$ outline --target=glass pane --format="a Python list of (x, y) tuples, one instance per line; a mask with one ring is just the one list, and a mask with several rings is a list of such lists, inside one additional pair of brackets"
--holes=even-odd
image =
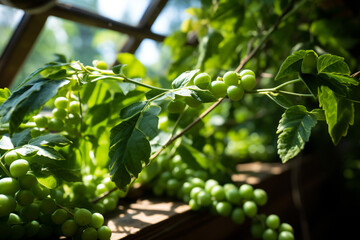
[(112, 19), (118, 21), (131, 25), (135, 26), (139, 21), (144, 13), (150, 2), (150, 0), (135, 0), (137, 1), (131, 0), (60, 0), (59, 2), (68, 4), (76, 7), (81, 8), (97, 13), (101, 15)]
[(2, 53), (6, 46), (11, 36), (24, 13), (22, 10), (20, 10), (6, 6), (0, 4), (0, 54)]
[(181, 23), (186, 19), (191, 16), (184, 11), (190, 7), (200, 7), (200, 0), (184, 0), (182, 1), (170, 0), (167, 4), (154, 23), (152, 27), (152, 31), (159, 34), (167, 35), (177, 29), (180, 29)]
[(17, 85), (20, 82), (27, 76), (38, 68), (46, 63), (54, 60), (55, 58), (54, 54), (62, 54), (69, 58), (80, 61), (87, 65), (92, 64), (92, 60), (97, 59), (104, 60), (108, 65), (112, 65), (116, 58), (116, 54), (121, 45), (126, 41), (127, 35), (122, 34), (109, 30), (85, 26), (80, 24), (54, 17), (49, 17), (44, 28), (41, 33), (34, 47), (17, 77), (13, 86)]

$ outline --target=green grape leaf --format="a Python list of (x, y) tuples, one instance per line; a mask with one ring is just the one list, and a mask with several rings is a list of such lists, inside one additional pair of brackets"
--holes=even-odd
[(349, 126), (349, 125), (353, 125), (354, 121), (354, 104), (350, 101), (344, 98), (338, 97), (329, 87), (325, 86), (321, 86), (319, 89), (319, 101), (320, 107), (324, 110), (325, 114), (326, 121), (328, 125), (328, 131), (335, 146), (340, 141), (341, 137), (346, 136)]
[(126, 76), (130, 78), (142, 78), (146, 76), (146, 69), (142, 64), (133, 54), (129, 53), (119, 53), (117, 56), (117, 60), (119, 63), (124, 65), (125, 64), (127, 65)]
[(0, 106), (4, 101), (5, 103), (5, 101), (11, 94), (10, 90), (7, 88), (5, 88), (1, 89), (0, 87)]
[(65, 137), (59, 134), (53, 134), (49, 133), (51, 134), (45, 134), (30, 140), (29, 143), (30, 145), (41, 146), (52, 146), (50, 147), (58, 146), (60, 147), (65, 146), (71, 144), (71, 141)]
[(296, 78), (297, 77), (299, 72), (301, 72), (302, 61), (304, 57), (307, 53), (309, 51), (302, 50), (301, 50), (294, 52), (292, 55), (288, 56), (282, 64), (275, 78), (276, 81), (290, 79)]
[(36, 155), (39, 156), (52, 160), (65, 160), (65, 159), (58, 151), (51, 147), (47, 146), (38, 146), (28, 144), (24, 145), (19, 148), (18, 148), (14, 150), (22, 156), (32, 156)]
[(73, 182), (77, 182), (82, 180), (81, 172), (80, 169), (70, 169), (59, 167), (52, 167), (51, 170), (52, 173), (59, 178), (60, 178), (66, 181)]
[(148, 109), (143, 112), (139, 120), (138, 124), (138, 128), (150, 139), (154, 138), (158, 133), (158, 122), (159, 120), (158, 115), (162, 109), (158, 106), (150, 106)]
[(132, 178), (127, 170), (126, 171), (125, 165), (119, 165), (114, 172), (111, 177), (112, 180), (116, 185), (119, 189), (125, 189), (128, 183), (130, 183)]
[(345, 75), (349, 76), (350, 74), (350, 70), (347, 64), (345, 63), (344, 58), (337, 56), (329, 54), (324, 54), (319, 57), (317, 67), (318, 73), (333, 73)]
[[(142, 169), (142, 162), (148, 163), (151, 151), (150, 144), (144, 133), (137, 128), (137, 123), (141, 114), (138, 114), (127, 120), (122, 122), (116, 126), (111, 129), (110, 142), (110, 148), (109, 155), (111, 160), (110, 163), (111, 174), (113, 179), (118, 179), (118, 182), (114, 182), (121, 188), (123, 188), (130, 183), (129, 179), (131, 179), (130, 175), (131, 176), (137, 177)], [(118, 175), (120, 174), (124, 174), (124, 171), (126, 171), (125, 177)], [(124, 182), (120, 181), (127, 180)]]
[(32, 139), (31, 134), (31, 129), (28, 128), (20, 132), (14, 133), (11, 139), (11, 140), (15, 147), (18, 147), (26, 144)]
[(178, 149), (179, 149), (179, 153), (185, 163), (186, 162), (190, 167), (194, 167), (194, 169), (208, 169), (209, 167), (208, 158), (201, 152), (187, 143), (183, 141), (182, 140), (181, 144)]
[(10, 137), (6, 135), (2, 135), (4, 136), (1, 136), (0, 143), (0, 149), (6, 150), (10, 150), (14, 148), (14, 144), (12, 142)]
[(35, 175), (39, 183), (46, 187), (50, 189), (53, 189), (57, 187), (58, 186), (58, 182), (56, 178), (53, 173), (48, 170), (44, 170), (40, 171), (34, 171), (34, 175)]
[(141, 102), (136, 102), (124, 108), (120, 111), (120, 118), (125, 120), (131, 118), (144, 110), (147, 106), (149, 102), (147, 101), (139, 101)]
[(111, 112), (111, 108), (109, 103), (104, 103), (96, 105), (89, 109), (89, 113), (91, 120), (91, 126), (94, 126), (109, 118)]
[(198, 61), (196, 67), (197, 68), (199, 68), (202, 72), (204, 69), (204, 65), (207, 59), (209, 59), (212, 55), (217, 53), (219, 47), (218, 47), (220, 43), (223, 39), (223, 36), (218, 32), (210, 28), (206, 36), (202, 38), (201, 39), (199, 45), (199, 54)]
[(282, 116), (277, 129), (278, 139), (277, 143), (278, 149), (278, 153), (283, 163), (284, 163), (296, 156), (304, 147), (310, 136), (312, 127), (316, 126), (317, 120), (315, 115), (307, 111), (306, 107), (300, 105), (296, 105), (287, 109)]
[(195, 99), (203, 103), (213, 102), (217, 100), (217, 99), (211, 92), (207, 90), (195, 89), (191, 89), (191, 96)]
[(185, 87), (187, 85), (191, 82), (199, 71), (199, 69), (195, 70), (187, 71), (183, 73), (174, 80), (173, 79), (172, 86), (174, 89), (179, 88)]
[(17, 90), (0, 106), (0, 115), (2, 123), (10, 122), (9, 129), (10, 134), (17, 130), (20, 124), (28, 118), (37, 111), (51, 98), (56, 95), (58, 90), (63, 86), (69, 83), (69, 80), (62, 79), (60, 80), (51, 80), (42, 78), (33, 81)]

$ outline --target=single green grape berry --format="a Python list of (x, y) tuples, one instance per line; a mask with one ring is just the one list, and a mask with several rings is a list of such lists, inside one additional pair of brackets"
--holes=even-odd
[(280, 225), (280, 219), (277, 215), (273, 214), (269, 215), (266, 219), (266, 223), (267, 227), (271, 228), (272, 229), (277, 229)]
[(255, 189), (253, 192), (254, 201), (255, 201), (257, 205), (262, 206), (266, 204), (268, 200), (268, 197), (266, 192), (262, 189)]
[(69, 101), (66, 97), (59, 97), (55, 99), (54, 104), (56, 108), (61, 109), (66, 109), (68, 105)]
[(29, 171), (30, 167), (29, 163), (27, 160), (23, 159), (18, 159), (11, 163), (9, 167), (10, 174), (14, 177), (19, 177), (23, 176)]
[(243, 70), (239, 73), (239, 74), (241, 78), (246, 75), (253, 75), (251, 76), (255, 77), (255, 73), (251, 70), (249, 69), (245, 69)]
[(51, 118), (48, 124), (48, 127), (49, 131), (53, 131), (58, 132), (62, 131), (64, 127), (64, 122), (60, 119), (56, 118), (52, 118), (52, 120)]
[(243, 208), (244, 212), (247, 216), (252, 218), (256, 216), (257, 212), (258, 208), (257, 210), (257, 204), (256, 206), (255, 202), (251, 201), (245, 201), (243, 205)]
[(216, 209), (217, 213), (221, 216), (228, 216), (230, 215), (232, 210), (232, 206), (229, 202), (223, 201), (216, 203)]
[(233, 204), (240, 204), (241, 197), (239, 192), (237, 188), (230, 188), (232, 189), (225, 190), (225, 193), (227, 201), (228, 201)]
[(200, 209), (200, 206), (195, 199), (191, 198), (189, 201), (189, 204), (188, 202), (190, 209), (191, 209), (195, 211)]
[(97, 228), (101, 227), (104, 223), (104, 218), (102, 214), (98, 213), (93, 213), (92, 216), (90, 224), (92, 227)]
[(15, 199), (11, 196), (8, 195), (0, 194), (0, 217), (4, 217), (9, 216), (10, 213), (14, 211), (16, 207), (16, 203)]
[(200, 206), (204, 206), (205, 207), (211, 205), (212, 202), (211, 195), (207, 192), (203, 190), (201, 191), (197, 194), (197, 199), (196, 197), (197, 202)]
[(19, 205), (24, 206), (31, 204), (34, 200), (34, 196), (31, 190), (22, 189), (21, 190), (17, 192), (15, 196), (16, 200)]
[(201, 73), (197, 75), (194, 80), (194, 84), (198, 87), (202, 89), (206, 89), (209, 88), (209, 85), (211, 81), (211, 76), (209, 74), (205, 73)]
[(28, 172), (28, 173), (23, 176), (19, 177), (18, 182), (19, 180), (20, 186), (23, 189), (31, 189), (33, 185), (34, 186), (37, 182), (37, 181), (36, 177), (32, 174)]
[(87, 227), (89, 228), (84, 229), (81, 235), (81, 239), (84, 240), (96, 240), (98, 238), (98, 234), (96, 229), (92, 227)]
[(278, 240), (293, 240), (295, 239), (293, 233), (288, 231), (282, 231), (279, 233)]
[(89, 225), (92, 219), (92, 215), (90, 211), (84, 208), (82, 208), (75, 211), (74, 215), (74, 219), (77, 224), (81, 226)]
[(183, 111), (186, 105), (184, 102), (178, 101), (173, 101), (169, 102), (169, 103), (167, 107), (168, 112), (171, 113), (179, 113)]
[(72, 219), (67, 219), (61, 226), (61, 230), (64, 236), (69, 237), (71, 237), (75, 235), (77, 231), (78, 228), (76, 222)]
[(203, 179), (196, 177), (194, 177), (190, 180), (192, 184), (196, 187), (204, 188), (205, 187), (205, 183)]
[(248, 184), (242, 184), (239, 189), (239, 191), (241, 198), (248, 200), (252, 199), (254, 195), (254, 191), (252, 186)]
[(30, 130), (31, 136), (33, 138), (35, 138), (41, 136), (44, 132), (42, 128), (35, 127)]
[(0, 194), (2, 194), (14, 196), (14, 195), (20, 188), (19, 182), (14, 178), (9, 177), (5, 177), (5, 178), (0, 179)]
[(113, 197), (108, 197), (104, 199), (103, 202), (105, 209), (106, 212), (112, 211), (116, 209), (118, 201), (118, 199)]
[(33, 220), (29, 222), (25, 225), (25, 236), (30, 238), (36, 236), (40, 229), (40, 223), (38, 222), (39, 221)]
[(104, 61), (100, 60), (94, 60), (93, 63), (96, 68), (103, 70), (107, 70), (108, 66), (107, 65)]
[(166, 182), (166, 189), (169, 191), (176, 191), (180, 188), (180, 184), (181, 184), (177, 179), (171, 178)]
[(214, 186), (211, 190), (211, 194), (215, 199), (217, 201), (223, 201), (227, 198), (226, 197), (225, 191), (222, 186), (218, 185)]
[(268, 228), (270, 229), (266, 229), (263, 233), (262, 238), (264, 240), (277, 240), (277, 232), (272, 229)]
[(57, 208), (56, 201), (52, 198), (46, 198), (42, 200), (40, 204), (40, 208), (41, 212), (43, 212), (45, 214), (52, 214)]
[(192, 183), (188, 182), (184, 182), (181, 189), (182, 189), (182, 193), (185, 195), (190, 195), (191, 190), (195, 187), (194, 186)]
[(110, 238), (112, 234), (112, 233), (109, 227), (105, 226), (99, 227), (97, 231), (99, 240), (110, 240)]
[(195, 187), (191, 190), (190, 195), (190, 196), (192, 199), (196, 199), (198, 194), (202, 191), (203, 191), (203, 189), (199, 187)]
[(293, 228), (290, 224), (286, 223), (281, 223), (279, 227), (279, 232), (286, 231), (293, 233), (294, 232)]
[(53, 117), (57, 119), (64, 120), (66, 118), (67, 114), (67, 113), (66, 109), (62, 109), (54, 108), (52, 111), (52, 113)]
[(231, 189), (235, 189), (238, 190), (238, 188), (234, 185), (236, 184), (231, 183), (227, 183), (223, 185), (224, 190), (227, 191)]
[(239, 86), (229, 86), (227, 89), (227, 94), (230, 100), (231, 99), (233, 101), (238, 101), (242, 99), (244, 95), (244, 90), (242, 86), (241, 85)]
[(38, 116), (34, 116), (34, 121), (35, 123), (38, 128), (46, 128), (48, 125), (48, 118), (46, 116), (42, 115), (36, 115)]
[(10, 225), (21, 224), (23, 223), (23, 221), (19, 215), (15, 213), (10, 213), (8, 219), (6, 223)]
[(216, 98), (222, 98), (226, 96), (227, 94), (227, 87), (228, 87), (223, 81), (219, 81), (218, 80), (211, 82), (210, 89), (210, 90)]
[(219, 182), (216, 180), (212, 179), (208, 179), (205, 183), (205, 191), (209, 192), (210, 194), (212, 189), (212, 188), (217, 185), (219, 185)]
[(79, 114), (81, 109), (80, 102), (78, 101), (71, 101), (69, 104), (69, 110), (68, 108), (69, 113), (75, 114)]
[(16, 160), (20, 158), (19, 157), (17, 153), (15, 153), (17, 152), (13, 150), (8, 152), (7, 152), (4, 157), (4, 160), (7, 165), (10, 166), (11, 163)]
[(63, 209), (58, 209), (52, 213), (51, 218), (54, 223), (58, 225), (62, 224), (69, 218), (69, 214)]
[(243, 90), (249, 91), (253, 89), (256, 85), (256, 78), (252, 75), (246, 75), (242, 77), (240, 81), (241, 86), (245, 89)]
[(232, 211), (231, 218), (234, 223), (238, 224), (242, 224), (245, 220), (245, 214), (242, 208), (236, 207), (238, 208), (236, 208)]
[(225, 73), (223, 77), (223, 80), (226, 86), (240, 85), (239, 84), (239, 77), (237, 73), (233, 71), (229, 71)]

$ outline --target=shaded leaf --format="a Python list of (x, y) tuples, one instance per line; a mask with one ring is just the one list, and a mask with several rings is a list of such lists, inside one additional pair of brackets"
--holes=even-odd
[(189, 84), (193, 79), (199, 71), (199, 69), (195, 70), (187, 71), (183, 73), (174, 80), (173, 79), (172, 86), (174, 89), (183, 87)]
[(315, 115), (308, 112), (305, 107), (300, 105), (296, 105), (291, 107), (286, 110), (281, 119), (278, 126), (277, 134), (279, 134), (277, 143), (278, 149), (278, 153), (283, 163), (284, 163), (296, 156), (304, 147), (306, 142), (308, 141), (311, 133), (311, 128), (315, 126), (317, 122), (317, 119)]
[(160, 113), (161, 109), (159, 106), (150, 106), (148, 109), (143, 112), (141, 116), (138, 124), (138, 128), (147, 136), (151, 139), (158, 135), (158, 122), (159, 121), (158, 114)]
[(53, 134), (49, 133), (51, 134), (45, 134), (30, 140), (29, 143), (30, 145), (41, 146), (60, 146), (58, 147), (65, 146), (71, 144), (71, 141), (62, 135), (58, 134)]
[(213, 94), (209, 91), (207, 90), (195, 89), (191, 89), (191, 96), (198, 101), (202, 102), (203, 103), (213, 102), (217, 100)]
[(139, 101), (141, 102), (136, 102), (128, 106), (127, 106), (120, 111), (120, 118), (123, 119), (128, 119), (143, 111), (146, 107), (148, 103), (148, 101)]
[(334, 73), (341, 74), (349, 76), (350, 72), (350, 70), (347, 64), (345, 63), (344, 58), (337, 56), (329, 54), (323, 54), (325, 55), (321, 55), (318, 59), (318, 63), (317, 68), (319, 73)]
[(282, 64), (275, 78), (276, 81), (289, 79), (296, 78), (301, 70), (302, 61), (307, 52), (308, 51), (302, 50), (301, 50), (294, 52), (292, 55), (288, 56)]
[(34, 173), (39, 183), (48, 188), (49, 189), (53, 189), (57, 187), (58, 183), (56, 178), (53, 174), (52, 172), (48, 171), (34, 171)]

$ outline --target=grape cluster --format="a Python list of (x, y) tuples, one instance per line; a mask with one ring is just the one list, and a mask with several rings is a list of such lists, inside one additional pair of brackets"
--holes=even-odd
[[(102, 214), (116, 208), (118, 199), (120, 196), (119, 192), (114, 192), (97, 203), (91, 204), (88, 197), (93, 197), (97, 194), (107, 191), (114, 186), (109, 177), (104, 178), (100, 181), (96, 181), (90, 180), (82, 182), (69, 183), (69, 185), (64, 184), (55, 189), (50, 189), (39, 183), (32, 171), (29, 163), (26, 159), (22, 159), (15, 150), (11, 150), (1, 157), (1, 163), (9, 171), (9, 176), (1, 176), (0, 181), (0, 239), (47, 239), (56, 236), (74, 237), (78, 239), (98, 239), (103, 240), (110, 239), (111, 231), (108, 227), (104, 225), (104, 218)], [(88, 205), (88, 209), (78, 207)], [(68, 190), (63, 189), (67, 186)]]
[(41, 114), (34, 116), (34, 120), (36, 127), (31, 130), (32, 137), (36, 137), (43, 134), (50, 132), (57, 132), (66, 131), (69, 135), (73, 136), (77, 136), (80, 130), (81, 114), (80, 116), (81, 110), (80, 102), (76, 99), (63, 97), (56, 98), (54, 103), (55, 107), (52, 111), (52, 115), (48, 116)]
[[(255, 74), (252, 70), (246, 69), (238, 73), (234, 71), (229, 71), (224, 74), (223, 77), (218, 77), (215, 81), (211, 81), (211, 76), (206, 73), (199, 73), (194, 79), (194, 83), (198, 88), (203, 89), (207, 89), (217, 98), (222, 98), (227, 96), (234, 101), (238, 101), (242, 99), (244, 95), (245, 91), (249, 91), (253, 89), (256, 85), (256, 81)], [(174, 101), (169, 102), (167, 108), (170, 113), (178, 113), (183, 111), (186, 105), (188, 105), (191, 107), (197, 107), (202, 103), (191, 97), (185, 97), (184, 99), (180, 98), (179, 100), (176, 97)]]
[(216, 215), (230, 217), (235, 224), (243, 224), (247, 218), (253, 219), (251, 231), (254, 237), (266, 240), (289, 240), (294, 239), (293, 230), (290, 224), (280, 222), (280, 218), (274, 214), (267, 216), (258, 213), (258, 207), (266, 204), (268, 200), (267, 193), (262, 189), (258, 188), (254, 189), (251, 185), (245, 183), (238, 187), (232, 183), (220, 184), (218, 180), (209, 177), (209, 174), (203, 170), (194, 170), (181, 160), (181, 157), (177, 155), (167, 163), (160, 162), (161, 171), (158, 168), (159, 175), (154, 179), (152, 188), (155, 195), (160, 195), (164, 194), (181, 199), (188, 204), (192, 210), (207, 210)]

